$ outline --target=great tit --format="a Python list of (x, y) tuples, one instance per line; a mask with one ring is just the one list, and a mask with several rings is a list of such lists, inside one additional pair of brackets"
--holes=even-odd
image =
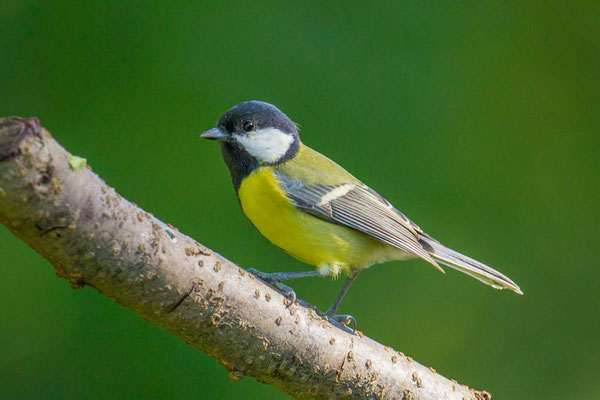
[(354, 318), (348, 315), (337, 315), (338, 305), (361, 270), (375, 264), (389, 261), (421, 258), (443, 272), (438, 262), (467, 274), (497, 289), (509, 289), (522, 295), (520, 288), (505, 275), (477, 261), (448, 248), (427, 234), (384, 198), (330, 159), (303, 144), (300, 140), (297, 125), (275, 106), (261, 101), (247, 101), (230, 108), (218, 121), (217, 127), (202, 133), (201, 138), (218, 141), (243, 212), (260, 233), (272, 243), (296, 258), (318, 269), (310, 271), (267, 274), (253, 270), (255, 274), (295, 298), (293, 291), (280, 282), (289, 279), (314, 276), (336, 276), (343, 271), (348, 277), (339, 295), (326, 314), (334, 319), (347, 323)]

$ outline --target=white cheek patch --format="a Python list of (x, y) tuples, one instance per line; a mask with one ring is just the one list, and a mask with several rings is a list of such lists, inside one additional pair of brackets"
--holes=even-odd
[(293, 136), (285, 133), (276, 128), (267, 128), (252, 132), (247, 135), (234, 135), (236, 140), (248, 153), (262, 162), (271, 163), (275, 162), (281, 159), (287, 152), (294, 140)]

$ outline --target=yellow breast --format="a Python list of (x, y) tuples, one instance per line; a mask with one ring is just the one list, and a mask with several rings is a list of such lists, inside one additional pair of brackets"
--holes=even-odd
[(320, 268), (329, 267), (334, 275), (341, 269), (347, 272), (389, 259), (389, 253), (395, 251), (379, 242), (343, 226), (327, 222), (296, 209), (283, 193), (271, 168), (263, 167), (256, 170), (244, 179), (239, 189), (238, 194), (243, 211), (257, 229), (271, 242), (299, 260)]

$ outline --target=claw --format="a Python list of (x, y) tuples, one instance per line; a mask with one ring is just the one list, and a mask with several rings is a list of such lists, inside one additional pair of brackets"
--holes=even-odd
[(289, 305), (291, 306), (295, 302), (297, 298), (296, 294), (294, 290), (288, 287), (289, 290), (283, 294), (288, 299), (290, 303)]
[(354, 333), (355, 332), (356, 332), (357, 325), (357, 321), (356, 320), (352, 315), (346, 314), (335, 314), (329, 311), (326, 314), (328, 317), (346, 326), (349, 326), (351, 322), (352, 324)]
[(294, 290), (290, 287), (284, 284), (279, 281), (276, 280), (269, 282), (270, 283), (275, 287), (288, 299), (289, 303), (288, 307), (293, 304), (296, 300), (296, 295)]
[(292, 305), (296, 301), (297, 297), (294, 290), (290, 287), (282, 283), (282, 281), (285, 278), (279, 273), (267, 273), (259, 271), (253, 268), (249, 268), (248, 271), (259, 278), (277, 289), (287, 298), (289, 302), (288, 307)]

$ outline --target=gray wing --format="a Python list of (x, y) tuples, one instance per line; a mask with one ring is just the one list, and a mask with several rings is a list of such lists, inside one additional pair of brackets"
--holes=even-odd
[(362, 184), (346, 183), (335, 185), (315, 185), (307, 186), (297, 181), (292, 181), (280, 175), (283, 188), (287, 196), (297, 208), (324, 220), (346, 226), (374, 239), (414, 254), (428, 261), (439, 269), (441, 269), (424, 248), (419, 236), (421, 229), (395, 208), (386, 200), (370, 188)]

